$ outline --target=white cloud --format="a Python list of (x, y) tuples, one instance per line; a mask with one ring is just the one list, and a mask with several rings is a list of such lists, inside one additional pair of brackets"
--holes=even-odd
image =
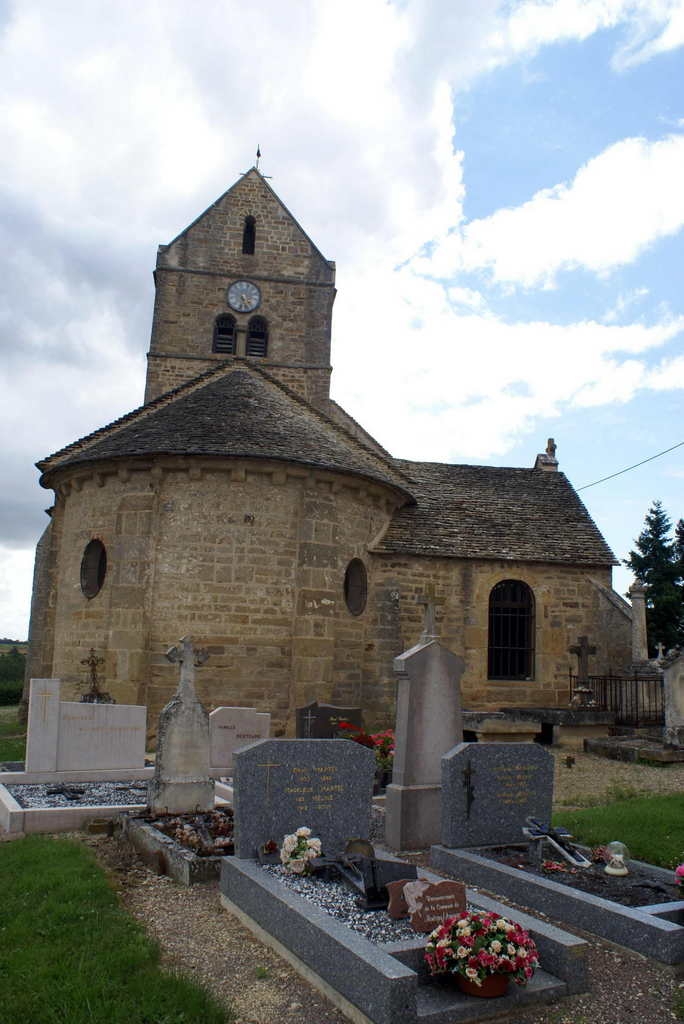
[(27, 639), (27, 611), (30, 603), (32, 582), (34, 553), (33, 549), (13, 549), (0, 545), (0, 608), (2, 615), (0, 634), (8, 639), (23, 640)]
[(487, 270), (497, 283), (511, 282), (526, 287), (554, 287), (559, 271), (581, 268), (601, 274), (635, 261), (650, 244), (680, 231), (684, 223), (684, 135), (675, 134), (654, 142), (635, 137), (616, 143), (581, 167), (572, 182), (540, 191), (520, 207), (501, 209), (486, 218), (472, 222), (441, 240), (429, 258), (418, 258), (413, 264), (418, 271), (443, 278), (462, 271)]

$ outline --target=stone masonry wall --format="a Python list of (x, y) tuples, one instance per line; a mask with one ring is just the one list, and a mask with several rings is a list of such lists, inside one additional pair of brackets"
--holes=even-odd
[[(358, 480), (275, 463), (241, 461), (168, 459), (158, 464), (100, 465), (96, 474), (81, 468), (73, 483), (61, 482), (63, 536), (54, 576), (56, 639), (48, 672), (63, 679), (65, 698), (76, 697), (85, 689), (86, 671), (80, 663), (91, 647), (104, 658), (103, 684), (119, 702), (147, 704), (153, 730), (159, 713), (174, 691), (178, 678), (163, 653), (185, 633), (210, 650), (211, 658), (197, 673), (198, 694), (209, 708), (224, 704), (255, 706), (274, 715), (274, 729), (294, 730), (294, 709), (309, 699), (361, 699), (359, 659), (366, 641), (367, 617), (350, 615), (343, 597), (344, 572), (352, 557), (363, 557), (368, 542), (386, 523), (395, 499), (392, 491)], [(100, 593), (88, 600), (80, 589), (80, 564), (86, 546), (93, 537), (101, 540), (107, 550), (107, 575)]]
[[(418, 601), (429, 593), (434, 594), (438, 632), (445, 645), (465, 658), (466, 667), (462, 682), (463, 706), (481, 711), (507, 705), (532, 706), (564, 706), (569, 700), (568, 670), (576, 670), (576, 660), (567, 650), (583, 633), (600, 648), (590, 668), (598, 674), (629, 663), (630, 637), (628, 620), (615, 613), (611, 619), (608, 643), (603, 632), (606, 622), (605, 602), (593, 581), (610, 588), (610, 569), (598, 568), (589, 575), (585, 567), (538, 565), (502, 561), (430, 559), (383, 556), (371, 556), (375, 595), (374, 649), (366, 651), (363, 700), (371, 726), (384, 724), (388, 703), (393, 702), (395, 683), (390, 659), (416, 643), (423, 628), (424, 606)], [(535, 596), (535, 673), (531, 680), (487, 680), (488, 604), (492, 586), (504, 579), (520, 579), (530, 586)]]

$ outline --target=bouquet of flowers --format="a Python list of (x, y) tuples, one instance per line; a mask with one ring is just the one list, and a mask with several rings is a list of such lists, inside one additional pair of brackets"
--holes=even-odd
[(459, 974), (479, 987), (487, 976), (495, 974), (509, 974), (517, 984), (524, 985), (533, 975), (539, 961), (535, 944), (527, 932), (518, 924), (491, 913), (480, 911), (465, 911), (455, 916), (448, 918), (429, 935), (424, 956), (431, 974), (450, 973)]
[(684, 863), (680, 863), (676, 868), (674, 873), (675, 879), (674, 883), (684, 894)]
[(311, 870), (310, 861), (321, 855), (321, 841), (317, 838), (311, 838), (311, 830), (307, 827), (299, 827), (295, 833), (285, 836), (280, 852), (280, 859), (286, 871), (296, 874), (308, 874)]

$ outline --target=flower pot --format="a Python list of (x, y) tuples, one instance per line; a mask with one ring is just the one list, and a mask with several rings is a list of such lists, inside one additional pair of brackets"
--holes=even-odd
[(474, 982), (460, 974), (454, 975), (457, 984), (461, 991), (468, 995), (485, 998), (493, 998), (505, 995), (509, 985), (509, 975), (505, 974), (492, 974), (485, 977), (479, 986)]
[(386, 769), (378, 768), (375, 773), (373, 789), (373, 795), (377, 795), (385, 792), (386, 788), (392, 781), (392, 769)]

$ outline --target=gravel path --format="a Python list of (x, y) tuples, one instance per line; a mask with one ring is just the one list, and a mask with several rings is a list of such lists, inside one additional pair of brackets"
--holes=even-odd
[[(220, 906), (215, 884), (183, 889), (165, 877), (158, 877), (141, 865), (126, 843), (119, 838), (87, 837), (84, 841), (94, 847), (101, 862), (110, 869), (126, 906), (162, 945), (164, 963), (196, 978), (236, 1012), (236, 1024), (301, 1024), (303, 1019), (315, 1024), (343, 1024), (347, 1019), (276, 954), (257, 940)], [(549, 1007), (521, 1011), (502, 1019), (511, 1024), (666, 1024), (678, 1019), (673, 1012), (673, 999), (678, 988), (684, 1003), (684, 980), (677, 981), (671, 972), (640, 956), (573, 929), (569, 929), (588, 941), (591, 948), (589, 959), (590, 991)], [(556, 754), (556, 808), (600, 803), (609, 793), (668, 793), (684, 791), (684, 764), (658, 768), (618, 763), (579, 753), (570, 769), (565, 764), (566, 754)]]

